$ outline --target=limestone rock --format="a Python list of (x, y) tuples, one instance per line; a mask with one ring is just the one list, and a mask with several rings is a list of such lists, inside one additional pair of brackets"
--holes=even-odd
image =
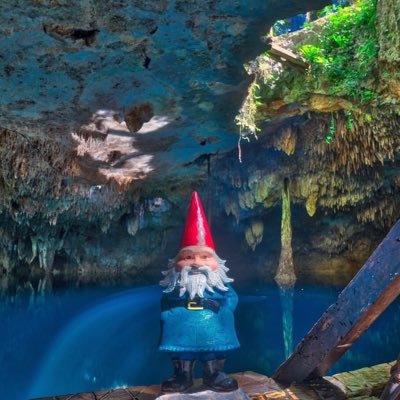
[(377, 2), (377, 18), (378, 22), (377, 27), (379, 38), (379, 58), (381, 63), (386, 64), (399, 65), (400, 61), (400, 28), (399, 24), (400, 16), (400, 4), (399, 0), (388, 0), (386, 1), (381, 1)]

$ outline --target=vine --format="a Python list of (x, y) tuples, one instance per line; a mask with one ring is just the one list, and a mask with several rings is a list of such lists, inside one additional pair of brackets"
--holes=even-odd
[(256, 126), (256, 120), (257, 106), (263, 104), (259, 101), (260, 97), (257, 93), (260, 87), (255, 79), (254, 82), (250, 85), (248, 95), (243, 103), (238, 115), (234, 118), (236, 123), (239, 127), (240, 133), (240, 138), (250, 142), (250, 136), (254, 136), (258, 140), (257, 133), (260, 129)]
[(329, 130), (329, 134), (325, 136), (325, 141), (329, 144), (331, 143), (334, 137), (336, 128), (335, 127), (334, 113), (332, 111), (331, 116), (331, 120)]

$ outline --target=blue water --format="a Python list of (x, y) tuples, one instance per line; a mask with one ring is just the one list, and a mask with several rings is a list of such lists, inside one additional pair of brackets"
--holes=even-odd
[[(44, 298), (38, 298), (32, 303), (0, 305), (1, 330), (0, 335), (0, 397), (9, 400), (23, 400), (46, 396), (112, 388), (128, 385), (142, 385), (159, 383), (170, 375), (171, 368), (168, 356), (157, 351), (159, 332), (159, 309), (160, 289), (156, 286), (131, 289), (92, 289), (66, 290)], [(282, 306), (285, 310), (285, 320), (286, 338), (290, 332), (294, 346), (299, 342), (329, 305), (336, 300), (338, 289), (331, 288), (297, 287), (291, 299), (284, 300), (275, 286), (255, 286), (239, 291), (240, 300), (236, 315), (236, 322), (241, 348), (230, 355), (227, 362), (227, 372), (250, 370), (270, 375), (285, 358), (285, 348), (282, 317)], [(330, 372), (354, 369), (395, 359), (400, 349), (400, 318), (397, 311), (400, 302), (396, 301), (345, 355)], [(286, 352), (291, 344), (286, 339)]]

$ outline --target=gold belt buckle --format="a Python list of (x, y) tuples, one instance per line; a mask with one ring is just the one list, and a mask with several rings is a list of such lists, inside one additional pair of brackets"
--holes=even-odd
[(203, 310), (204, 308), (203, 306), (199, 305), (198, 305), (196, 301), (189, 301), (187, 307), (188, 310)]

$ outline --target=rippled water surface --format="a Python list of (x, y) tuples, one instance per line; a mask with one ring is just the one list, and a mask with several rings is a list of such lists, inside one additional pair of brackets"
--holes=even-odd
[[(2, 302), (0, 310), (1, 325), (0, 338), (0, 386), (3, 399), (20, 400), (38, 397), (118, 387), (126, 385), (142, 385), (158, 383), (170, 375), (171, 367), (168, 355), (157, 352), (157, 344), (159, 336), (159, 310), (160, 288), (156, 286), (130, 289), (116, 288), (66, 290), (50, 295), (20, 302)], [(266, 374), (271, 374), (312, 326), (327, 307), (337, 299), (338, 289), (309, 287), (296, 287), (295, 292), (281, 294), (275, 286), (253, 286), (239, 291), (240, 300), (236, 315), (237, 329), (242, 348), (232, 353), (227, 362), (228, 372), (251, 370)], [(335, 366), (331, 372), (353, 369), (395, 359), (400, 349), (400, 320), (397, 310), (400, 302), (396, 301), (375, 323), (372, 327)], [(196, 374), (202, 373), (198, 366)]]

